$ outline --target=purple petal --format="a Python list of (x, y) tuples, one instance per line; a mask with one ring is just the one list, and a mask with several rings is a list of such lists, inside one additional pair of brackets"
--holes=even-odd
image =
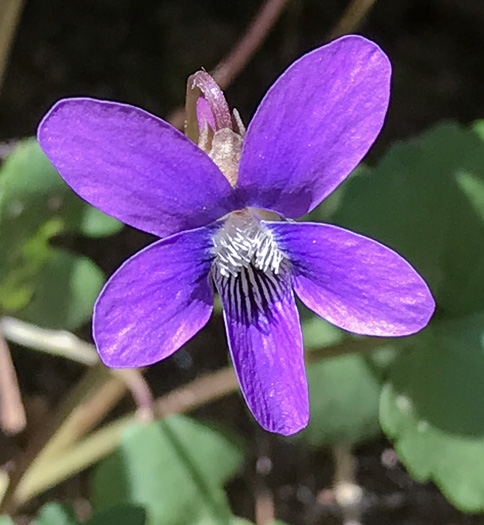
[(289, 275), (269, 278), (263, 273), (250, 267), (241, 271), (237, 278), (216, 277), (215, 282), (223, 303), (225, 324), (231, 355), (243, 395), (251, 412), (262, 427), (269, 431), (286, 435), (292, 434), (307, 426), (309, 415), (307, 384), (304, 366), (302, 338), (298, 314), (290, 284)]
[(248, 204), (278, 212), (287, 217), (299, 217), (314, 208), (343, 181), (364, 156), (376, 138), (383, 124), (389, 100), (391, 67), (388, 59), (377, 45), (359, 36), (346, 36), (303, 56), (290, 67), (275, 83), (265, 96), (248, 128), (241, 161), (237, 188)]
[(38, 129), (38, 140), (43, 150), (65, 180), (78, 194), (92, 205), (132, 226), (162, 237), (177, 232), (205, 225), (217, 219), (233, 209), (233, 191), (230, 184), (207, 155), (168, 123), (138, 108), (128, 105), (84, 98), (60, 100), (44, 118)]
[(325, 319), (339, 327), (357, 334), (383, 336), (400, 336), (412, 334), (425, 327), (434, 311), (435, 303), (425, 282), (407, 261), (390, 249), (364, 236), (328, 224), (271, 222), (266, 224), (272, 232), (275, 240), (291, 261), (294, 269), (293, 283), (295, 291), (306, 306)]
[(109, 280), (102, 291), (95, 306), (93, 325), (94, 338), (102, 360), (108, 366), (117, 368), (146, 366), (169, 356), (177, 350), (207, 323), (213, 308), (213, 287), (208, 277), (212, 261), (210, 250), (213, 228), (200, 228), (168, 237), (149, 246), (126, 261)]
[(214, 116), (210, 105), (204, 97), (199, 97), (196, 104), (197, 114), (197, 118), (199, 129), (201, 130), (207, 125), (213, 130), (217, 130)]

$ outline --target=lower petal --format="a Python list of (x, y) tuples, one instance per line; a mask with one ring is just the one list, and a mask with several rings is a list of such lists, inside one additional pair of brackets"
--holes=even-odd
[(212, 261), (210, 252), (212, 228), (203, 227), (198, 229), (180, 233), (154, 243), (127, 260), (107, 282), (95, 305), (93, 325), (94, 338), (103, 363), (111, 367), (137, 367), (149, 365), (171, 355), (202, 328), (209, 320), (213, 307), (213, 287), (208, 277)]
[(426, 326), (434, 311), (435, 303), (425, 281), (408, 262), (392, 250), (364, 236), (327, 224), (273, 222), (266, 224), (281, 249), (289, 258), (293, 266), (293, 283), (295, 291), (305, 305), (323, 318), (341, 328), (362, 335), (389, 336), (400, 336), (413, 334)]
[(269, 431), (285, 435), (293, 434), (306, 426), (309, 418), (309, 408), (302, 339), (300, 324), (288, 273), (276, 275), (269, 275), (251, 267), (243, 269), (236, 277), (215, 276), (215, 282), (223, 304), (226, 329), (231, 355), (243, 395), (251, 412), (263, 428)]

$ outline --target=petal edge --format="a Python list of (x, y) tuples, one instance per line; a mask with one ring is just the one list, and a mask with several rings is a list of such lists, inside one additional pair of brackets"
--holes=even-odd
[(300, 217), (315, 207), (345, 179), (365, 155), (381, 130), (389, 103), (391, 66), (386, 55), (376, 44), (358, 35), (350, 35), (338, 39), (305, 55), (292, 64), (276, 81), (265, 95), (248, 127), (241, 159), (237, 189), (249, 205), (271, 210), (292, 218)]
[(74, 98), (57, 101), (38, 126), (38, 141), (49, 159), (72, 189), (89, 203), (129, 225), (161, 237), (209, 224), (233, 209), (235, 205), (234, 193), (229, 183), (208, 156), (181, 133), (163, 120), (139, 108), (130, 105), (87, 98)]
[(209, 251), (212, 228), (202, 228), (175, 235), (153, 243), (130, 258), (113, 274), (104, 287), (94, 307), (93, 328), (94, 339), (102, 360), (107, 366), (118, 368), (147, 366), (170, 356), (199, 331), (209, 321), (213, 308), (213, 287), (208, 277), (212, 261)]
[(278, 276), (278, 283), (273, 279), (268, 279), (264, 273), (249, 267), (247, 275), (241, 277), (245, 270), (236, 278), (215, 278), (215, 282), (223, 303), (225, 325), (230, 352), (244, 399), (255, 418), (264, 429), (284, 435), (292, 435), (306, 426), (309, 419), (309, 407), (307, 385), (304, 363), (304, 355), (299, 317), (291, 287), (289, 274)]

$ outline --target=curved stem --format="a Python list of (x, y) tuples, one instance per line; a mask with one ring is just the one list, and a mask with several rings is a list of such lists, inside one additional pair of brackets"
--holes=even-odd
[(64, 357), (83, 364), (92, 366), (100, 361), (93, 346), (83, 341), (70, 332), (59, 330), (53, 330), (42, 328), (32, 324), (10, 317), (5, 316), (0, 319), (0, 329), (7, 339), (15, 343), (40, 351), (54, 355)]
[[(243, 69), (263, 42), (274, 25), (280, 16), (283, 10), (289, 2), (289, 0), (266, 0), (266, 1), (251, 21), (243, 36), (225, 58), (224, 57), (215, 68), (212, 76), (222, 90), (230, 85), (237, 76)], [(171, 113), (167, 119), (173, 126), (179, 129), (183, 129), (185, 118), (185, 112), (184, 108), (178, 108)]]
[(334, 489), (335, 499), (339, 506), (343, 517), (343, 525), (361, 525), (363, 492), (356, 479), (356, 462), (350, 445), (342, 444), (338, 444), (333, 447), (334, 468), (335, 472), (334, 477)]
[(17, 27), (24, 2), (24, 0), (2, 0), (0, 3), (0, 92), (1, 89), (7, 66), (8, 59)]
[[(68, 331), (47, 329), (10, 317), (2, 317), (0, 321), (0, 334), (2, 331), (6, 338), (16, 343), (39, 351), (66, 358), (88, 366), (93, 366), (100, 363), (98, 355), (94, 346), (80, 339)], [(111, 373), (119, 378), (124, 383), (131, 393), (139, 410), (145, 417), (150, 418), (152, 410), (152, 396), (141, 370), (129, 369), (118, 370), (110, 369)], [(99, 406), (104, 406), (104, 402)], [(124, 396), (125, 388), (122, 393)]]
[(11, 357), (10, 350), (0, 329), (0, 425), (3, 431), (7, 434), (16, 434), (24, 429), (26, 424), (26, 417), (14, 365)]
[(213, 77), (222, 89), (226, 88), (244, 68), (256, 51), (261, 45), (287, 5), (289, 0), (268, 0), (261, 8), (251, 22), (246, 32), (226, 58), (220, 62), (213, 72)]
[(365, 17), (376, 2), (376, 0), (352, 0), (346, 9), (336, 25), (328, 35), (328, 40), (332, 40), (338, 37), (355, 31), (360, 25)]
[(10, 481), (0, 506), (0, 513), (10, 513), (17, 505), (17, 496), (16, 491), (19, 484), (28, 470), (40, 453), (76, 406), (82, 403), (98, 384), (103, 381), (108, 371), (103, 367), (97, 366), (90, 369), (83, 379), (78, 383), (71, 393), (61, 404), (55, 415), (42, 426), (40, 430), (30, 442), (26, 450), (17, 460), (15, 468), (10, 477)]

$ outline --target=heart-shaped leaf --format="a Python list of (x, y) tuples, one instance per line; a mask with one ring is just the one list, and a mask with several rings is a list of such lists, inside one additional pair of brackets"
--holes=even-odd
[(340, 207), (334, 216), (334, 222), (384, 242), (406, 257), (426, 278), (437, 300), (438, 309), (432, 325), (425, 333), (413, 338), (401, 340), (400, 345), (410, 347), (393, 364), (381, 401), (380, 419), (383, 429), (394, 440), (397, 451), (410, 472), (419, 480), (433, 479), (454, 504), (466, 510), (476, 511), (484, 509), (484, 398), (484, 352), (484, 162), (484, 123), (479, 123), (469, 130), (454, 124), (442, 124), (419, 137), (393, 147), (376, 166), (347, 183), (343, 189)]
[(128, 428), (117, 451), (99, 465), (95, 472), (92, 487), (92, 502), (97, 511), (125, 503), (142, 505), (147, 513), (147, 525), (160, 525), (166, 523), (174, 525), (207, 523), (207, 519), (216, 525), (229, 522), (232, 518), (222, 486), (236, 471), (242, 459), (240, 446), (221, 433), (208, 426), (186, 417), (172, 416), (164, 420), (147, 425), (136, 424)]

